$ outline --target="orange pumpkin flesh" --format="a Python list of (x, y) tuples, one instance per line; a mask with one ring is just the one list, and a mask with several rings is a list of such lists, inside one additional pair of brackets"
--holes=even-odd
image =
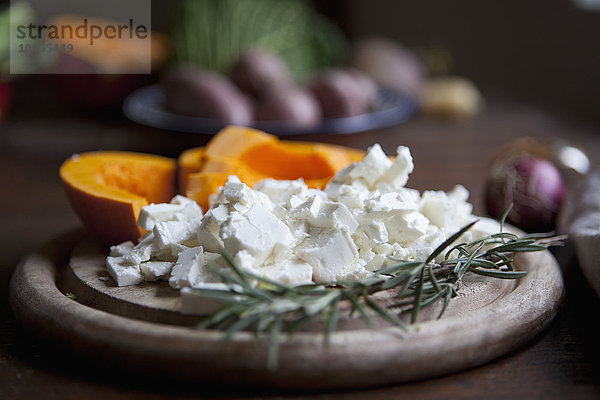
[[(322, 188), (338, 170), (353, 162), (361, 160), (365, 152), (340, 146), (318, 143), (281, 141), (276, 137), (253, 129), (231, 126), (221, 131), (205, 146), (184, 151), (177, 161), (180, 193), (197, 201), (205, 211), (208, 207), (209, 196), (225, 183), (228, 176), (235, 175), (250, 186), (265, 178), (286, 179), (302, 178), (310, 188)], [(175, 193), (176, 160), (158, 156), (126, 152), (92, 152), (75, 156), (62, 163), (60, 175), (72, 206), (88, 229), (106, 244), (114, 244), (129, 240), (136, 241), (143, 232), (136, 224), (141, 207), (150, 203), (169, 202)]]
[(205, 154), (204, 147), (195, 147), (182, 152), (177, 161), (177, 174), (178, 186), (180, 193), (186, 193), (187, 189), (188, 179), (189, 174), (200, 172), (205, 160)]
[(207, 210), (209, 207), (209, 196), (217, 191), (218, 187), (222, 186), (226, 181), (226, 180), (229, 175), (224, 173), (198, 172), (200, 173), (194, 173), (189, 176), (189, 184), (185, 193), (185, 196), (195, 200), (203, 210)]
[(60, 176), (72, 206), (88, 230), (107, 244), (114, 244), (129, 240), (136, 241), (143, 232), (137, 225), (137, 218), (141, 207), (150, 203), (169, 202), (175, 192), (175, 175), (176, 165), (174, 160), (157, 156), (125, 152), (92, 152), (73, 156), (64, 162), (60, 169)]
[(205, 152), (207, 155), (224, 157), (237, 158), (250, 148), (269, 143), (274, 143), (278, 141), (277, 137), (258, 130), (244, 127), (234, 126), (227, 126), (215, 135), (206, 146)]
[(360, 161), (364, 155), (364, 151), (328, 144), (305, 142), (279, 141), (275, 136), (252, 129), (233, 126), (229, 126), (218, 133), (206, 146), (187, 150), (179, 157), (179, 183), (181, 193), (197, 201), (205, 210), (208, 206), (208, 196), (224, 184), (228, 176), (237, 175), (241, 181), (251, 186), (260, 180), (267, 178), (290, 180), (302, 178), (310, 188), (323, 188), (337, 171), (354, 161)]
[(300, 178), (321, 178), (331, 176), (336, 172), (323, 155), (316, 152), (313, 146), (302, 143), (288, 145), (281, 143), (257, 146), (253, 147), (242, 153), (239, 159), (251, 168), (266, 176), (270, 176), (276, 179), (285, 179), (292, 180)]

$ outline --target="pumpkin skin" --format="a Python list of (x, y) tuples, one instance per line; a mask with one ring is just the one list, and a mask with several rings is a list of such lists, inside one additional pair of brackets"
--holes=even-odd
[(106, 152), (100, 151), (74, 155), (62, 164), (59, 173), (71, 205), (87, 229), (105, 244), (110, 245), (129, 240), (136, 241), (144, 231), (137, 226), (137, 218), (142, 207), (151, 203), (169, 202), (175, 193), (175, 181), (176, 163), (174, 159), (151, 155), (127, 152)]
[(208, 207), (208, 197), (224, 184), (228, 176), (237, 175), (241, 181), (252, 187), (257, 181), (268, 178), (291, 180), (302, 178), (310, 188), (323, 188), (337, 171), (355, 161), (360, 161), (364, 155), (364, 151), (341, 146), (310, 142), (282, 141), (275, 136), (253, 129), (235, 126), (228, 126), (222, 130), (204, 147), (193, 148), (182, 153), (178, 159), (180, 192), (198, 202), (205, 211)]

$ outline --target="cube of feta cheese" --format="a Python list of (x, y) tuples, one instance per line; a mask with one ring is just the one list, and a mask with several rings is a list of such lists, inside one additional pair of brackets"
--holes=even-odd
[(326, 187), (333, 183), (344, 184), (351, 184), (353, 180), (350, 174), (356, 167), (358, 163), (354, 162), (336, 172), (333, 177), (328, 183)]
[(374, 253), (374, 255), (368, 262), (365, 266), (365, 270), (373, 272), (384, 268), (390, 264), (390, 259), (386, 256), (379, 254)]
[(178, 258), (172, 269), (169, 279), (169, 285), (174, 288), (193, 287), (205, 283), (216, 282), (220, 282), (220, 278), (206, 267), (212, 265), (219, 268), (228, 268), (227, 263), (220, 254), (205, 252), (201, 246), (185, 249), (180, 253)]
[(312, 283), (313, 269), (310, 264), (297, 260), (282, 260), (282, 261), (266, 266), (257, 269), (256, 273), (261, 276), (288, 286), (297, 286)]
[(461, 229), (471, 217), (471, 205), (464, 200), (466, 189), (460, 186), (448, 193), (441, 191), (426, 191), (422, 194), (420, 209), (421, 213), (427, 217), (432, 223), (440, 228), (447, 234), (451, 234)]
[(363, 266), (358, 265), (356, 268), (352, 268), (346, 271), (340, 276), (337, 279), (340, 281), (357, 281), (368, 277), (371, 273)]
[(414, 202), (412, 196), (405, 192), (386, 192), (365, 201), (365, 212), (364, 216), (369, 218), (380, 217), (390, 217), (396, 215), (403, 215), (411, 213), (418, 210), (418, 204)]
[(193, 205), (197, 205), (196, 201), (182, 195), (177, 194), (172, 198), (170, 202), (171, 204), (180, 205), (186, 205), (190, 204)]
[(347, 230), (331, 229), (312, 229), (310, 237), (305, 240), (302, 245), (296, 249), (296, 253), (300, 259), (311, 265), (313, 269), (313, 280), (319, 282), (335, 282), (337, 278), (347, 273), (357, 267), (359, 256), (357, 248), (351, 237)]
[(202, 257), (204, 252), (202, 247), (198, 246), (184, 250), (179, 254), (177, 261), (173, 267), (169, 279), (169, 285), (174, 288), (179, 288), (191, 286), (195, 279), (198, 273), (197, 269), (196, 265), (201, 261), (198, 259)]
[(219, 235), (220, 231), (220, 226), (228, 219), (228, 209), (226, 205), (222, 204), (218, 204), (207, 211), (202, 220), (197, 235), (197, 243), (209, 252), (219, 253), (223, 247), (222, 241)]
[(428, 219), (417, 211), (401, 215), (397, 215), (390, 218), (386, 221), (387, 230), (391, 241), (401, 243), (408, 243), (418, 239), (427, 233), (427, 229), (430, 223)]
[(144, 277), (140, 271), (139, 265), (135, 264), (131, 264), (125, 261), (122, 256), (112, 257), (114, 256), (108, 256), (106, 260), (106, 266), (109, 273), (119, 287), (138, 284), (144, 281)]
[(392, 246), (392, 251), (391, 256), (397, 259), (402, 260), (410, 260), (412, 256), (412, 252), (411, 249), (402, 247), (399, 243), (394, 243)]
[(171, 201), (171, 203), (161, 203), (148, 205), (141, 208), (137, 223), (143, 230), (152, 230), (155, 225), (159, 222), (170, 221), (176, 221), (198, 219), (202, 218), (202, 211), (200, 207), (196, 202), (181, 195), (176, 195)]
[(392, 162), (384, 152), (379, 144), (375, 144), (368, 149), (367, 153), (361, 161), (355, 165), (353, 169), (348, 172), (348, 176), (353, 180), (360, 179), (364, 180), (370, 187), (373, 187), (376, 181), (392, 166)]
[(234, 256), (234, 263), (242, 269), (250, 272), (254, 272), (255, 267), (261, 263), (258, 263), (256, 257), (247, 250), (243, 249), (238, 251)]
[(468, 231), (472, 234), (471, 240), (478, 240), (485, 237), (495, 233), (500, 232), (500, 223), (497, 221), (490, 218), (479, 218), (478, 222)]
[(157, 222), (175, 219), (174, 215), (183, 207), (180, 205), (165, 203), (158, 204), (151, 204), (141, 208), (137, 223), (142, 229), (151, 230)]
[(182, 244), (176, 243), (171, 246), (170, 252), (171, 256), (171, 260), (177, 260), (178, 257), (181, 252), (189, 248), (191, 248), (187, 246)]
[(358, 223), (348, 209), (344, 204), (326, 201), (320, 211), (316, 218), (310, 218), (306, 221), (311, 225), (317, 227), (340, 229), (346, 230), (351, 234), (355, 232), (358, 227)]
[(210, 268), (215, 268), (221, 270), (229, 270), (233, 273), (228, 262), (221, 254), (206, 252), (205, 251), (202, 258), (198, 258), (197, 269), (197, 274), (191, 282), (191, 288), (199, 287), (208, 283), (217, 283), (222, 281), (219, 275), (213, 272)]
[(289, 200), (289, 209), (292, 209), (297, 207), (304, 203), (305, 199), (301, 197), (294, 195), (292, 195)]
[(435, 248), (433, 247), (420, 247), (418, 248), (414, 248), (412, 252), (412, 256), (411, 258), (415, 261), (420, 261), (425, 262), (429, 257)]
[(134, 243), (131, 241), (127, 241), (116, 245), (114, 245), (110, 247), (110, 251), (109, 255), (114, 257), (123, 256), (131, 251), (134, 247)]
[(371, 220), (361, 229), (366, 235), (373, 245), (387, 243), (389, 239), (388, 231), (384, 222), (380, 220)]
[(123, 255), (124, 262), (134, 265), (138, 265), (142, 262), (150, 260), (152, 254), (156, 249), (154, 242), (154, 236), (153, 232), (149, 232), (141, 237), (139, 241), (130, 251)]
[(159, 222), (154, 226), (153, 231), (155, 238), (155, 242), (158, 249), (164, 249), (169, 248), (175, 244), (183, 244), (196, 242), (199, 228), (199, 224), (185, 221), (162, 221), (164, 222)]
[(224, 192), (224, 188), (227, 183), (241, 183), (240, 179), (234, 175), (230, 175), (227, 179), (225, 184), (217, 189), (216, 193), (211, 194), (209, 197), (209, 206), (212, 207), (217, 204), (221, 204), (227, 202)]
[(397, 155), (391, 165), (379, 178), (378, 183), (384, 183), (390, 186), (393, 190), (397, 190), (404, 186), (407, 183), (409, 174), (413, 172), (414, 167), (413, 160), (408, 147), (404, 146), (399, 146), (396, 151)]
[(238, 204), (249, 207), (254, 203), (256, 199), (256, 195), (254, 191), (245, 184), (240, 182), (227, 181), (223, 187), (223, 195), (226, 200), (230, 203), (234, 204)]
[(181, 204), (181, 210), (175, 215), (175, 219), (184, 221), (197, 222), (201, 219), (203, 215), (201, 207), (194, 201), (189, 200), (191, 201)]
[(174, 262), (160, 261), (149, 261), (140, 264), (139, 268), (146, 281), (155, 281), (161, 279), (167, 279), (174, 265)]
[(178, 244), (174, 244), (166, 248), (155, 250), (151, 255), (150, 261), (152, 261), (175, 262), (180, 251), (185, 248), (189, 247), (184, 245)]
[(324, 201), (318, 196), (314, 196), (301, 205), (293, 209), (291, 215), (293, 219), (306, 220), (308, 224), (314, 227), (327, 228), (344, 229), (351, 233), (357, 230), (358, 223), (345, 205), (340, 203), (334, 202), (328, 200)]
[(350, 210), (355, 209), (362, 209), (364, 206), (364, 201), (368, 198), (372, 196), (372, 194), (367, 184), (361, 181), (355, 181), (350, 184), (336, 182), (330, 181), (324, 190), (330, 200), (337, 201), (347, 206)]
[(268, 196), (271, 201), (275, 204), (281, 205), (286, 208), (290, 208), (290, 200), (294, 197), (298, 199), (302, 202), (305, 200), (308, 193), (308, 188), (302, 179), (292, 180), (278, 180), (270, 178), (269, 179), (265, 179), (258, 182), (254, 185), (254, 190), (258, 192), (263, 193)]
[(210, 209), (206, 214), (205, 217), (208, 217), (214, 220), (215, 223), (219, 226), (226, 221), (229, 215), (229, 209), (227, 205), (223, 204), (218, 204)]
[(232, 215), (228, 219), (220, 228), (219, 234), (224, 246), (224, 250), (234, 258), (239, 251), (246, 250), (255, 260), (255, 266), (262, 264), (268, 257), (272, 257), (276, 259), (280, 252), (285, 252), (296, 241), (286, 224), (257, 202), (245, 213), (243, 214)]
[[(429, 225), (426, 234), (411, 243), (410, 246), (417, 251), (427, 252), (425, 259), (439, 246), (446, 240), (446, 236), (441, 229), (434, 225)], [(438, 257), (439, 261), (443, 260), (445, 254), (443, 251)], [(419, 257), (418, 260), (422, 260)]]

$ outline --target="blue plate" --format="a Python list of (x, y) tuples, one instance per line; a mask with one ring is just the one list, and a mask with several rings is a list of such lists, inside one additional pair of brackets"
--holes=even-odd
[[(400, 124), (411, 118), (418, 111), (418, 104), (414, 97), (405, 93), (387, 88), (381, 88), (373, 105), (370, 112), (352, 117), (331, 118), (323, 119), (321, 124), (312, 129), (298, 128), (285, 121), (263, 121), (254, 123), (251, 127), (256, 128), (275, 135), (282, 136), (321, 134), (351, 134)], [(164, 107), (164, 93), (161, 85), (153, 85), (136, 90), (127, 97), (123, 105), (124, 114), (131, 120), (146, 126), (174, 131), (203, 134), (214, 134), (227, 125), (221, 121), (213, 119), (187, 116), (174, 113)]]

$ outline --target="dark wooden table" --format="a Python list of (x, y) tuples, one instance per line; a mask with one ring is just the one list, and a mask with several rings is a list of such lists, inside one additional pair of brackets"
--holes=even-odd
[[(24, 332), (12, 314), (8, 302), (8, 286), (11, 273), (21, 258), (51, 238), (80, 225), (70, 208), (59, 181), (58, 169), (62, 161), (73, 153), (101, 149), (121, 149), (150, 152), (174, 156), (186, 148), (204, 143), (208, 138), (147, 129), (121, 120), (109, 121), (74, 115), (56, 107), (34, 109), (16, 106), (0, 126), (0, 181), (4, 187), (0, 202), (0, 275), (1, 279), (0, 328), (0, 399), (119, 399), (226, 398), (368, 398), (373, 399), (403, 398), (420, 399), (533, 398), (555, 399), (574, 398), (600, 398), (600, 330), (597, 323), (600, 301), (582, 276), (570, 246), (555, 251), (565, 274), (566, 297), (555, 320), (547, 330), (535, 340), (517, 351), (481, 367), (425, 381), (390, 387), (365, 389), (348, 392), (302, 393), (283, 393), (260, 389), (206, 387), (191, 383), (149, 380), (130, 373), (116, 373), (68, 351), (58, 350), (41, 338)], [(587, 150), (595, 162), (600, 161), (600, 127), (553, 115), (510, 101), (490, 100), (484, 113), (470, 121), (451, 121), (417, 118), (402, 126), (348, 136), (326, 136), (309, 138), (363, 149), (378, 141), (389, 154), (400, 144), (409, 145), (417, 167), (408, 185), (418, 189), (449, 189), (458, 182), (469, 188), (476, 213), (482, 213), (482, 191), (486, 169), (497, 147), (508, 141), (521, 136), (564, 139)]]

